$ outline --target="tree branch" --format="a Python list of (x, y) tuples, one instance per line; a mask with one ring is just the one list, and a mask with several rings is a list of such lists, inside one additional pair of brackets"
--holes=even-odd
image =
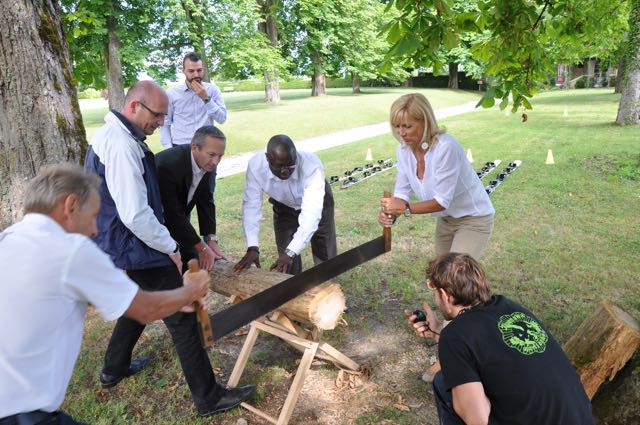
[(541, 21), (543, 15), (546, 10), (546, 9), (550, 3), (550, 0), (546, 0), (542, 10), (541, 11), (536, 21), (532, 27), (531, 31), (535, 31)]

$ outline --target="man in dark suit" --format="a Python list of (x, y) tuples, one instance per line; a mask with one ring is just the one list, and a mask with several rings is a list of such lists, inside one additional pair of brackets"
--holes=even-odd
[[(216, 259), (226, 258), (219, 246), (216, 231), (215, 207), (208, 180), (224, 154), (226, 143), (226, 138), (222, 131), (214, 126), (206, 125), (197, 130), (190, 144), (176, 146), (158, 153), (156, 159), (160, 190), (166, 225), (172, 237), (178, 242), (184, 264), (191, 258), (198, 258), (202, 268), (210, 271)], [(189, 218), (194, 206), (197, 210), (200, 233), (196, 232)]]

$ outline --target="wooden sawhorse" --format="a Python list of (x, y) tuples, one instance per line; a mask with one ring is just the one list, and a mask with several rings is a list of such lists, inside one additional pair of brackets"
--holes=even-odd
[(241, 403), (241, 406), (273, 424), (280, 425), (286, 425), (290, 419), (312, 362), (315, 357), (326, 359), (341, 367), (355, 371), (359, 370), (360, 366), (348, 357), (327, 343), (320, 341), (320, 331), (308, 331), (295, 324), (280, 312), (276, 312), (269, 319), (265, 318), (251, 322), (250, 329), (228, 382), (228, 387), (236, 387), (241, 377), (258, 335), (262, 331), (277, 337), (301, 350), (303, 354), (292, 384), (278, 418), (275, 418), (251, 405), (245, 402)]

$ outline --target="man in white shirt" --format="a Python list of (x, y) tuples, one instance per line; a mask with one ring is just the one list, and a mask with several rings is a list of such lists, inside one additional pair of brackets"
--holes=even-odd
[[(160, 138), (162, 146), (166, 149), (179, 145), (190, 144), (195, 132), (204, 125), (223, 124), (227, 118), (227, 110), (220, 90), (215, 83), (203, 82), (204, 70), (202, 58), (196, 52), (189, 52), (183, 59), (183, 66), (182, 71), (185, 77), (185, 82), (168, 89), (167, 94), (169, 98), (169, 109), (163, 125), (160, 130)], [(215, 191), (215, 169), (209, 178), (211, 194)]]
[(163, 126), (160, 131), (162, 145), (165, 149), (177, 145), (190, 144), (196, 130), (205, 125), (212, 125), (216, 122), (223, 124), (227, 118), (227, 110), (220, 89), (213, 83), (202, 81), (204, 71), (202, 59), (198, 54), (191, 52), (184, 57), (182, 71), (185, 76), (185, 82), (168, 89), (167, 94), (169, 98), (169, 109)]
[(315, 154), (297, 151), (291, 139), (285, 135), (276, 135), (269, 140), (266, 152), (259, 152), (250, 160), (247, 169), (245, 190), (243, 200), (243, 226), (248, 247), (247, 252), (233, 269), (237, 272), (247, 269), (253, 263), (260, 268), (259, 255), (259, 229), (262, 216), (263, 192), (270, 196), (269, 201), (273, 206), (273, 221), (277, 247), (279, 255), (271, 270), (293, 274), (298, 274), (302, 271), (301, 252), (310, 240), (315, 264), (325, 261), (337, 255), (337, 248), (334, 215), (334, 201), (330, 186), (326, 181), (322, 163)]
[[(104, 181), (100, 189), (102, 204), (98, 218), (98, 232), (95, 241), (109, 255), (116, 266), (125, 270), (128, 276), (142, 288), (148, 290), (172, 289), (182, 285), (180, 248), (164, 225), (163, 212), (154, 156), (144, 140), (163, 124), (168, 107), (168, 98), (160, 86), (151, 81), (140, 81), (130, 88), (126, 96), (123, 111), (110, 111), (105, 118), (105, 125), (96, 131), (87, 150), (85, 168), (98, 174)], [(225, 388), (217, 383), (209, 358), (198, 337), (198, 326), (195, 313), (179, 312), (163, 319), (170, 333), (198, 413), (203, 417), (232, 407), (247, 399), (255, 387)], [(122, 316), (116, 323), (106, 353), (100, 380), (103, 388), (111, 388), (131, 374), (131, 370), (140, 366), (131, 361), (133, 349), (146, 326)]]
[(62, 164), (45, 168), (30, 183), (25, 193), (23, 219), (0, 234), (0, 325), (3, 329), (0, 343), (0, 424), (72, 424), (79, 423), (58, 410), (63, 401), (80, 349), (87, 307), (90, 303), (107, 320), (113, 320), (123, 315), (139, 322), (148, 323), (172, 314), (206, 295), (209, 279), (205, 271), (185, 275), (184, 286), (166, 291), (149, 292), (142, 290), (111, 262), (109, 258), (89, 238), (97, 233), (96, 218), (100, 209), (100, 178), (85, 172), (78, 165)]

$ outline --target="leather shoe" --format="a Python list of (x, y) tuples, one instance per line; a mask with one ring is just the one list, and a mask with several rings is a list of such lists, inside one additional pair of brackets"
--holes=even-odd
[(205, 412), (198, 414), (203, 417), (208, 416), (231, 409), (249, 398), (251, 394), (255, 391), (255, 385), (248, 385), (243, 387), (231, 388), (227, 388), (222, 396), (212, 408)]
[(132, 360), (127, 372), (123, 375), (119, 376), (107, 374), (103, 372), (100, 375), (100, 379), (101, 385), (103, 389), (114, 387), (116, 385), (125, 378), (134, 375), (138, 373), (146, 366), (148, 362), (148, 358), (144, 357)]

